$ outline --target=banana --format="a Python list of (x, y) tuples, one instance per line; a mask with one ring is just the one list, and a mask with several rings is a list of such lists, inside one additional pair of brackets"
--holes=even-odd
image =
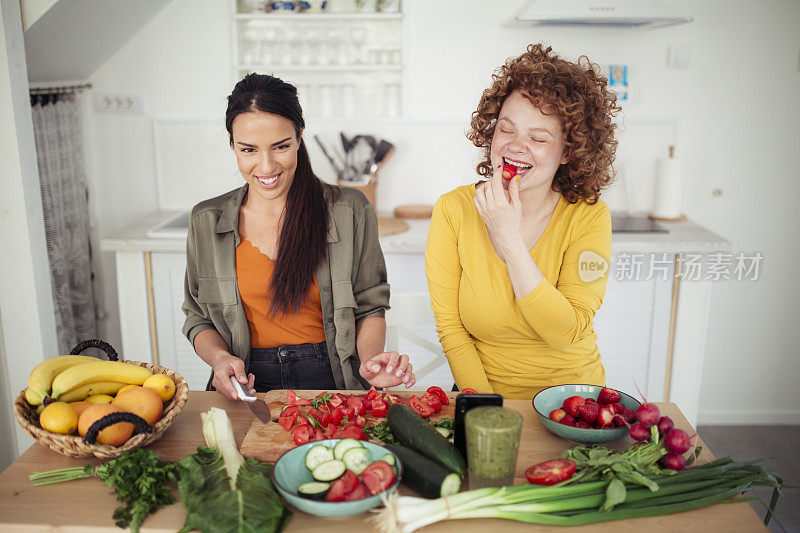
[(56, 376), (65, 370), (76, 365), (98, 361), (98, 359), (93, 357), (77, 355), (64, 355), (49, 358), (36, 365), (29, 376), (28, 383), (28, 387), (25, 392), (28, 403), (32, 405), (42, 405), (44, 397), (48, 395), (53, 381)]
[(75, 388), (62, 394), (57, 401), (68, 402), (81, 401), (92, 395), (100, 394), (115, 395), (122, 387), (127, 385), (126, 383), (111, 381), (95, 381)]
[(104, 381), (112, 381), (121, 383), (141, 385), (152, 373), (144, 367), (117, 361), (96, 361), (67, 369), (54, 378), (52, 385), (52, 398), (60, 398), (63, 394), (88, 383)]

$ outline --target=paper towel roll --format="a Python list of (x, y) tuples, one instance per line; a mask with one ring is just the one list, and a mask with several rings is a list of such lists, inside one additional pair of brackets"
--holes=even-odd
[(651, 214), (651, 218), (674, 220), (683, 218), (681, 210), (682, 186), (682, 166), (680, 161), (672, 157), (670, 158), (658, 158), (656, 170), (654, 192), (653, 208)]

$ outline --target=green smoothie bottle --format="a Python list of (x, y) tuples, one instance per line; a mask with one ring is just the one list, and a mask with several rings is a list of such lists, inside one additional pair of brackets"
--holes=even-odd
[(464, 419), (469, 470), (469, 481), (470, 489), (489, 487), (511, 486), (513, 483), (522, 425), (522, 416), (516, 411), (504, 407), (486, 406), (473, 408), (467, 412)]

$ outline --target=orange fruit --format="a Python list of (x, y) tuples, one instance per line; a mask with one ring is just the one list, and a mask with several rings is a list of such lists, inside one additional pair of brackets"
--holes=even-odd
[(121, 387), (116, 393), (118, 396), (118, 394), (127, 390), (134, 389), (140, 387), (139, 385), (131, 384)]
[(161, 417), (163, 409), (163, 403), (158, 393), (154, 389), (143, 387), (138, 387), (124, 392), (117, 395), (112, 402), (112, 404), (126, 411), (136, 414), (152, 425), (156, 423)]
[[(117, 406), (109, 404), (94, 404), (85, 409), (78, 420), (78, 431), (83, 438), (92, 424), (104, 416), (116, 412), (123, 412), (124, 410)], [(128, 440), (131, 436), (135, 428), (133, 424), (125, 422), (121, 422), (111, 425), (100, 431), (97, 439), (97, 443), (119, 446)]]
[(76, 412), (79, 418), (83, 411), (87, 408), (92, 404), (88, 402), (84, 401), (78, 401), (74, 402), (70, 402), (69, 404)]
[(39, 417), (41, 427), (46, 430), (55, 433), (68, 435), (76, 431), (78, 424), (78, 416), (74, 409), (68, 404), (63, 402), (53, 402), (43, 409)]

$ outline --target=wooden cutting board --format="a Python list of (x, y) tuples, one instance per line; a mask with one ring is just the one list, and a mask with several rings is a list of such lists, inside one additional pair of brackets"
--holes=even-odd
[[(240, 447), (240, 453), (246, 457), (254, 457), (260, 461), (274, 463), (281, 455), (295, 446), (292, 440), (292, 434), (274, 421), (266, 425), (255, 417)], [(274, 390), (265, 394), (264, 401), (268, 404), (273, 420), (276, 420), (282, 408), (286, 405), (287, 390)], [(458, 392), (447, 392), (451, 404), (443, 407), (441, 412), (430, 418), (436, 420), (446, 416), (453, 417), (455, 412), (454, 402)], [(406, 404), (412, 395), (422, 395), (425, 391), (386, 391), (398, 397)], [(322, 390), (297, 390), (296, 393), (299, 398), (314, 399)], [(365, 397), (367, 391), (331, 391), (346, 394), (353, 394)], [(382, 420), (369, 416), (365, 416), (367, 421)], [(378, 443), (381, 441), (372, 441)]]

